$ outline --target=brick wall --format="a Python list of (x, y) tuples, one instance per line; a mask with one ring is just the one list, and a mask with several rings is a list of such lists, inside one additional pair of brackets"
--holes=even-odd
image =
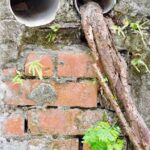
[[(60, 31), (54, 44), (48, 43), (46, 37), (49, 32), (48, 26), (36, 28), (28, 28), (18, 23), (14, 18), (9, 10), (8, 4), (9, 0), (1, 0), (0, 3), (0, 79), (0, 150), (88, 150), (87, 145), (83, 145), (82, 140), (83, 135), (86, 129), (90, 127), (102, 119), (103, 113), (107, 111), (110, 119), (113, 119), (113, 111), (105, 110), (103, 104), (106, 101), (100, 101), (101, 99), (99, 95), (99, 85), (96, 78), (96, 75), (92, 67), (94, 62), (89, 50), (84, 42), (81, 35), (79, 17), (74, 9), (72, 0), (61, 0), (61, 7), (55, 21), (61, 25)], [(39, 79), (37, 73), (34, 77), (29, 74), (29, 65), (33, 60), (38, 60), (42, 65), (43, 80)], [(13, 83), (12, 80), (16, 75), (17, 71), (22, 72), (23, 83), (22, 85)]]
[[(92, 65), (94, 62), (87, 47), (79, 45), (74, 45), (70, 46), (65, 46), (58, 50), (39, 48), (35, 46), (35, 50), (25, 47), (15, 63), (9, 67), (5, 67), (2, 71), (4, 84), (6, 85), (9, 94), (6, 94), (3, 100), (4, 105), (12, 111), (3, 114), (1, 117), (1, 126), (0, 131), (1, 135), (7, 139), (14, 139), (18, 140), (21, 139), (28, 148), (26, 149), (32, 149), (29, 147), (35, 147), (39, 150), (87, 150), (87, 147), (82, 145), (82, 137), (86, 129), (90, 127), (102, 119), (103, 114), (105, 110), (98, 108), (98, 95), (99, 87), (94, 70), (93, 71)], [(29, 64), (37, 59), (42, 65), (43, 80), (39, 79), (37, 74), (33, 77), (29, 72)], [(17, 71), (23, 72), (23, 84), (17, 84), (12, 82), (12, 78), (15, 76)], [(74, 48), (71, 51), (70, 48)], [(22, 150), (18, 148), (17, 150)]]
[[(57, 34), (55, 43), (49, 43), (46, 37), (50, 33), (49, 25), (35, 28), (28, 28), (18, 23), (14, 18), (9, 9), (9, 0), (0, 0), (0, 150), (89, 150), (87, 146), (82, 144), (82, 137), (86, 129), (102, 119), (104, 111), (108, 111), (109, 119), (113, 121), (114, 116), (113, 112), (105, 98), (103, 98), (99, 91), (100, 88), (97, 82), (95, 73), (92, 68), (93, 60), (81, 31), (80, 22), (80, 18), (73, 6), (73, 0), (61, 0), (61, 6), (55, 20), (56, 23), (60, 24), (61, 28)], [(131, 90), (139, 111), (144, 118), (148, 126), (150, 127), (150, 105), (149, 101), (150, 93), (150, 78), (149, 74), (138, 74), (129, 67)], [(141, 14), (145, 16), (148, 16), (150, 10), (147, 4), (149, 0), (140, 1), (142, 7), (136, 7), (140, 0), (134, 0), (133, 3), (127, 3), (128, 0), (123, 0), (118, 2), (118, 3), (110, 15), (113, 19), (122, 20), (122, 16), (126, 17)], [(124, 52), (127, 48), (131, 52), (135, 52), (136, 54), (138, 48), (135, 48), (134, 45), (139, 45), (139, 39), (135, 33), (134, 38), (130, 36), (125, 40), (116, 35), (114, 38), (117, 48), (122, 50), (123, 55), (127, 57), (127, 61), (130, 62), (129, 56)], [(29, 73), (29, 63), (34, 60), (39, 60), (43, 66), (42, 70), (43, 74), (43, 80), (39, 80), (38, 76), (32, 77)], [(22, 85), (12, 83), (12, 80), (15, 75), (17, 70), (23, 73), (24, 80)], [(140, 43), (140, 48), (148, 67), (150, 66), (148, 62), (150, 57), (149, 49), (145, 49)], [(122, 13), (119, 17), (117, 12)], [(130, 42), (130, 39), (137, 39)], [(129, 9), (131, 13), (128, 12)]]

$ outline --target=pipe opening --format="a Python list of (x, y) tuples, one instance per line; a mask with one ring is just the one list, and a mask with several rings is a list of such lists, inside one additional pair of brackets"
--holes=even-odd
[(92, 1), (96, 2), (102, 7), (103, 11), (104, 14), (109, 12), (114, 6), (116, 4), (116, 0), (74, 0), (76, 9), (77, 9), (78, 13), (80, 13), (80, 6), (81, 6), (86, 3), (90, 1)]
[(51, 22), (53, 19), (54, 21), (59, 5), (59, 0), (10, 0), (10, 7), (12, 12), (16, 18), (19, 22), (24, 24), (28, 26), (37, 26), (44, 25)]

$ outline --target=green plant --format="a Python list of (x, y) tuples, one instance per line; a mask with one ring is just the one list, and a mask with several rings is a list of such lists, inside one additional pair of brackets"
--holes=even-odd
[(43, 65), (41, 64), (39, 60), (34, 60), (36, 61), (33, 61), (27, 65), (29, 65), (29, 74), (33, 75), (31, 76), (36, 76), (36, 72), (41, 81), (43, 79), (43, 75), (42, 70)]
[(139, 72), (141, 72), (139, 68), (140, 66), (144, 66), (146, 70), (146, 72), (150, 73), (150, 71), (148, 67), (144, 61), (140, 58), (135, 58), (131, 60), (131, 65)]
[(133, 22), (127, 19), (126, 18), (123, 22), (123, 26), (122, 27), (120, 26), (114, 25), (112, 28), (113, 31), (119, 35), (123, 35), (121, 36), (125, 37), (125, 31), (123, 31), (129, 27), (129, 29), (133, 31), (135, 33), (139, 34), (141, 37), (143, 43), (146, 47), (145, 37), (144, 39), (145, 32), (143, 31), (149, 28), (148, 27), (147, 25), (150, 21), (149, 20), (142, 23), (142, 21), (139, 21)]
[(12, 80), (12, 82), (16, 84), (21, 84), (22, 86), (23, 82), (22, 76), (23, 76), (21, 72), (19, 71), (18, 70), (16, 75)]
[(146, 21), (142, 23), (140, 22), (142, 21), (138, 21), (136, 22), (130, 22), (130, 26), (131, 30), (135, 32), (136, 33), (138, 33), (141, 37), (143, 44), (146, 45), (145, 39), (144, 38), (144, 33), (145, 35), (144, 30), (148, 28), (145, 26), (149, 21)]
[(53, 43), (54, 42), (56, 38), (56, 34), (59, 30), (60, 29), (60, 25), (58, 24), (54, 24), (50, 26), (51, 31), (49, 33), (46, 38), (48, 39), (48, 42)]
[(107, 122), (102, 121), (93, 127), (88, 129), (85, 134), (83, 138), (84, 141), (83, 142), (87, 144), (91, 149), (92, 150), (122, 150), (124, 145), (124, 140), (123, 140), (119, 137), (121, 132), (120, 128), (118, 126), (112, 125), (112, 126)]

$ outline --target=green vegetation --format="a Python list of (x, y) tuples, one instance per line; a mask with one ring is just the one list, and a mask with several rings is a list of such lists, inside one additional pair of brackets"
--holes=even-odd
[(60, 26), (59, 24), (54, 24), (50, 26), (51, 31), (49, 33), (46, 38), (48, 39), (48, 42), (53, 43), (55, 41), (58, 30), (59, 32)]
[(12, 79), (12, 81), (13, 83), (22, 85), (23, 84), (22, 73), (18, 71), (17, 72), (16, 76)]
[(33, 61), (27, 65), (29, 65), (29, 74), (33, 75), (31, 76), (36, 76), (36, 72), (40, 80), (44, 79), (43, 78), (42, 67), (44, 66), (38, 61), (40, 60), (36, 60), (34, 61)]
[(136, 21), (138, 22), (131, 22), (130, 25), (131, 30), (140, 35), (143, 43), (146, 47), (146, 43), (144, 37), (144, 33), (145, 35), (144, 30), (148, 29), (148, 27), (146, 27), (146, 26), (149, 21), (146, 21), (142, 23), (141, 21)]
[(148, 67), (144, 61), (140, 58), (135, 58), (131, 60), (131, 65), (140, 73), (141, 72), (139, 68), (140, 66), (144, 66), (146, 70), (146, 72), (150, 73), (150, 69), (149, 71)]
[[(144, 46), (147, 46), (145, 39), (146, 34), (145, 31), (149, 29), (149, 25), (150, 21), (148, 20), (144, 21), (140, 20), (142, 21), (136, 21), (134, 22), (130, 20), (126, 19), (125, 19), (122, 26), (118, 26), (116, 25), (111, 28), (114, 32), (115, 33), (119, 35), (119, 36), (122, 35), (125, 39), (126, 35), (126, 34), (130, 33), (135, 34), (139, 34), (141, 38), (142, 42)], [(144, 66), (146, 70), (146, 72), (150, 73), (150, 69), (149, 71), (148, 67), (144, 61), (140, 58), (135, 58), (131, 60), (131, 65), (135, 68), (137, 72), (141, 72), (139, 68), (140, 66)]]
[[(36, 76), (36, 73), (41, 81), (43, 78), (42, 67), (44, 66), (37, 60), (34, 61), (32, 61), (32, 62), (27, 65), (29, 65), (29, 69), (28, 73), (33, 76)], [(23, 73), (19, 71), (17, 71), (17, 73), (15, 77), (13, 77), (12, 81), (13, 83), (22, 85), (23, 83)]]
[(115, 33), (119, 35), (121, 35), (125, 38), (126, 37), (125, 32), (126, 29), (129, 29), (129, 31), (133, 31), (132, 32), (140, 35), (143, 43), (146, 47), (145, 37), (144, 39), (145, 32), (143, 32), (149, 28), (148, 25), (149, 21), (150, 22), (149, 20), (144, 22), (140, 21), (133, 22), (127, 19), (125, 19), (123, 23), (123, 26), (119, 26), (115, 25), (112, 27), (112, 29), (114, 32)]
[(91, 149), (92, 150), (122, 150), (124, 145), (124, 140), (119, 137), (121, 133), (120, 127), (113, 125), (112, 126), (107, 122), (102, 121), (93, 127), (88, 129), (85, 134), (83, 138), (84, 140), (83, 142), (87, 144)]

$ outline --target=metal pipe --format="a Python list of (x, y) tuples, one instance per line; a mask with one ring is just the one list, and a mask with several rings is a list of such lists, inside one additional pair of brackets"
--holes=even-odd
[(60, 0), (9, 0), (9, 6), (12, 13), (18, 22), (19, 22), (26, 25), (26, 26), (33, 27), (44, 25), (45, 25), (51, 22), (55, 19), (56, 14), (59, 8), (60, 2)]

